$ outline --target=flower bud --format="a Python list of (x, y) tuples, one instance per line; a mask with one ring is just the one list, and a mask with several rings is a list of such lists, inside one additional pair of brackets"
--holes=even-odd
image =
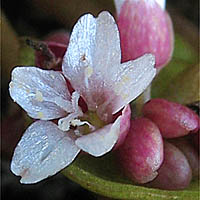
[(163, 160), (163, 143), (161, 135), (159, 130), (155, 124), (149, 120), (145, 118), (140, 118), (131, 121), (131, 126), (128, 134), (123, 145), (119, 149), (118, 153), (119, 159), (120, 164), (125, 174), (133, 181), (140, 183), (146, 183), (154, 179), (157, 175), (157, 171), (161, 164)]
[[(122, 62), (135, 59), (140, 56), (144, 55), (146, 53), (150, 53), (156, 56), (156, 68), (160, 68), (166, 65), (170, 61), (173, 50), (173, 44), (174, 38), (173, 29), (172, 25), (171, 20), (167, 12), (162, 9), (160, 5), (154, 0), (147, 0), (143, 1), (133, 0), (127, 0), (123, 1), (114, 1), (118, 9), (117, 21), (119, 29), (121, 40), (122, 58)], [(119, 10), (119, 4), (121, 7)]]
[(177, 103), (168, 101), (164, 99), (160, 99), (159, 98), (155, 99), (152, 99), (149, 101), (144, 105), (142, 110), (144, 117), (148, 118), (151, 120), (158, 126), (163, 137), (168, 138), (174, 138), (186, 135), (190, 132), (196, 132), (199, 127), (199, 120), (200, 120), (197, 114), (187, 107)]
[(170, 140), (170, 144), (171, 143), (177, 147), (183, 153), (187, 159), (192, 170), (192, 174), (193, 178), (199, 177), (199, 159), (197, 151), (195, 151), (195, 149), (192, 145), (192, 144), (189, 139), (190, 138), (184, 137), (180, 137), (182, 138), (178, 138)]
[[(46, 39), (44, 41), (47, 45), (48, 47), (55, 59), (54, 58), (54, 63), (50, 63), (54, 66), (51, 67), (56, 70), (61, 70), (61, 65), (63, 57), (67, 49), (67, 48), (69, 41), (69, 34), (66, 32), (55, 32), (55, 33), (48, 35)], [(35, 60), (36, 65), (42, 68), (49, 68), (47, 67), (46, 66), (48, 61), (45, 55), (40, 51), (36, 51), (36, 55)]]
[(45, 41), (51, 42), (55, 42), (60, 44), (64, 44), (64, 45), (68, 46), (70, 35), (68, 32), (64, 31), (57, 31), (52, 33), (51, 33), (45, 37)]
[(164, 160), (159, 170), (158, 171), (158, 176), (151, 182), (148, 185), (152, 187), (169, 190), (177, 190), (186, 188), (189, 184), (191, 180), (192, 174), (191, 169), (187, 160), (183, 153), (176, 147), (168, 142), (164, 141)]

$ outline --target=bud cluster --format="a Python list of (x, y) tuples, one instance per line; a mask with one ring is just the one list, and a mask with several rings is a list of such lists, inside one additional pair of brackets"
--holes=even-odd
[(183, 189), (188, 186), (192, 178), (195, 178), (199, 176), (199, 159), (198, 152), (194, 145), (193, 140), (197, 141), (200, 119), (198, 115), (187, 107), (180, 104), (161, 99), (152, 99), (144, 105), (142, 110), (143, 116), (139, 118), (132, 120), (130, 129), (124, 144), (119, 149), (117, 153), (118, 154), (119, 162), (125, 174), (133, 181), (139, 183), (148, 183), (147, 186), (156, 187), (156, 188), (172, 190)]

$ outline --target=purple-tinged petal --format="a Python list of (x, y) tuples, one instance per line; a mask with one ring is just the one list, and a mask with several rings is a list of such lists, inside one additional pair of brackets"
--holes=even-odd
[(89, 110), (97, 111), (98, 115), (103, 121), (110, 122), (112, 115), (120, 110), (143, 92), (150, 83), (155, 75), (156, 71), (154, 68), (155, 60), (152, 55), (148, 54), (136, 60), (121, 64), (120, 42), (118, 29), (113, 17), (107, 12), (101, 12), (97, 19), (96, 19), (90, 14), (81, 17), (73, 30), (67, 52), (65, 55), (63, 65), (63, 71), (66, 78), (70, 80), (72, 86), (84, 99), (87, 104)]
[(117, 141), (119, 137), (120, 133), (120, 125), (121, 117), (118, 117), (116, 121), (112, 124), (109, 124), (100, 129), (99, 129), (96, 131), (87, 135), (79, 137), (75, 142), (75, 143), (79, 148), (88, 153), (96, 157), (102, 156), (111, 150)]
[(121, 109), (126, 105), (132, 101), (142, 93), (147, 87), (151, 82), (156, 74), (156, 69), (154, 68), (155, 62), (155, 58), (153, 55), (149, 54), (145, 54), (145, 55), (133, 61), (129, 61), (121, 64), (118, 69), (117, 71), (111, 78), (113, 81), (113, 89), (115, 93), (115, 94), (119, 96), (113, 100), (113, 106), (112, 110), (113, 114), (117, 112)]
[[(67, 79), (69, 79), (72, 86), (83, 97), (86, 102), (88, 106), (89, 110), (94, 110), (102, 103), (102, 99), (110, 99), (109, 90), (108, 93), (104, 92), (107, 88), (110, 88), (112, 84), (110, 81), (110, 75), (114, 73), (117, 69), (120, 64), (121, 60), (120, 42), (118, 29), (114, 19), (108, 12), (101, 12), (97, 19), (96, 19), (90, 14), (85, 15), (79, 19), (72, 32), (67, 52), (64, 57), (63, 66), (63, 72)], [(106, 96), (102, 98), (103, 92)]]
[(120, 126), (120, 134), (116, 144), (115, 145), (113, 150), (119, 149), (117, 148), (122, 145), (124, 142), (129, 131), (130, 127), (131, 111), (130, 105), (128, 104), (122, 111), (121, 115)]
[(51, 119), (55, 119), (66, 115), (67, 113), (72, 111), (71, 100), (71, 96), (68, 91), (66, 82), (63, 76), (60, 72), (49, 70), (44, 70), (34, 67), (16, 67), (12, 72), (12, 76), (11, 81), (9, 85), (9, 89), (11, 97), (15, 101), (33, 118), (38, 119), (45, 119), (43, 120)]
[(27, 183), (25, 184), (35, 183), (55, 174), (70, 164), (76, 157), (80, 150), (75, 144), (73, 139), (68, 132), (64, 132), (58, 129), (57, 125), (52, 122), (48, 121), (36, 121), (27, 129), (17, 146), (14, 153), (11, 164), (11, 171), (15, 174), (21, 176), (21, 183)]

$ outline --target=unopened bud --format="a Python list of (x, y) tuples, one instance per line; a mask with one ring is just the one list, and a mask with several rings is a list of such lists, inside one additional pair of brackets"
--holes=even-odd
[(158, 175), (157, 171), (159, 168), (163, 160), (163, 141), (159, 130), (155, 124), (148, 119), (144, 118), (139, 118), (131, 121), (131, 126), (128, 134), (123, 145), (119, 149), (118, 154), (119, 158), (119, 162), (122, 168), (124, 173), (133, 181), (139, 183), (146, 183), (154, 179)]
[(168, 138), (173, 138), (180, 137), (186, 135), (190, 132), (196, 132), (199, 128), (199, 124), (200, 120), (198, 115), (190, 109), (185, 106), (182, 105), (177, 103), (168, 101), (164, 99), (160, 99), (158, 98), (156, 99), (152, 99), (145, 104), (142, 109), (143, 115), (153, 121), (159, 128), (163, 137)]
[(115, 1), (118, 13), (117, 14), (117, 21), (120, 33), (122, 54), (122, 62), (123, 62), (135, 59), (147, 53), (155, 54), (156, 60), (156, 68), (160, 68), (166, 65), (170, 61), (173, 50), (174, 37), (172, 24), (170, 18), (168, 14), (164, 9), (165, 1), (164, 3), (160, 2), (158, 3), (154, 0), (126, 0), (124, 1), (119, 1), (121, 3), (117, 3), (118, 1)]

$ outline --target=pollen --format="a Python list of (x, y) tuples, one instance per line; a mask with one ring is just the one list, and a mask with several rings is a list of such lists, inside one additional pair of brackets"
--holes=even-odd
[(28, 95), (30, 93), (30, 89), (28, 88), (25, 89), (25, 90)]
[(37, 115), (39, 119), (40, 117), (40, 119), (44, 117), (44, 116), (43, 112), (38, 112)]
[(85, 74), (87, 78), (90, 78), (93, 73), (93, 68), (89, 66), (85, 68)]
[(43, 96), (41, 92), (37, 90), (36, 91), (35, 97), (37, 101), (42, 102), (43, 100)]
[(121, 95), (123, 99), (124, 100), (125, 100), (130, 96), (126, 93), (125, 93)]
[(126, 75), (125, 74), (122, 78), (121, 83), (122, 81), (122, 84), (128, 83), (131, 79), (130, 76)]
[(122, 76), (121, 80), (118, 82), (114, 88), (115, 93), (118, 95), (120, 95), (121, 94), (124, 87), (124, 85), (126, 85), (130, 80), (131, 82), (131, 77), (129, 75), (126, 75)]

